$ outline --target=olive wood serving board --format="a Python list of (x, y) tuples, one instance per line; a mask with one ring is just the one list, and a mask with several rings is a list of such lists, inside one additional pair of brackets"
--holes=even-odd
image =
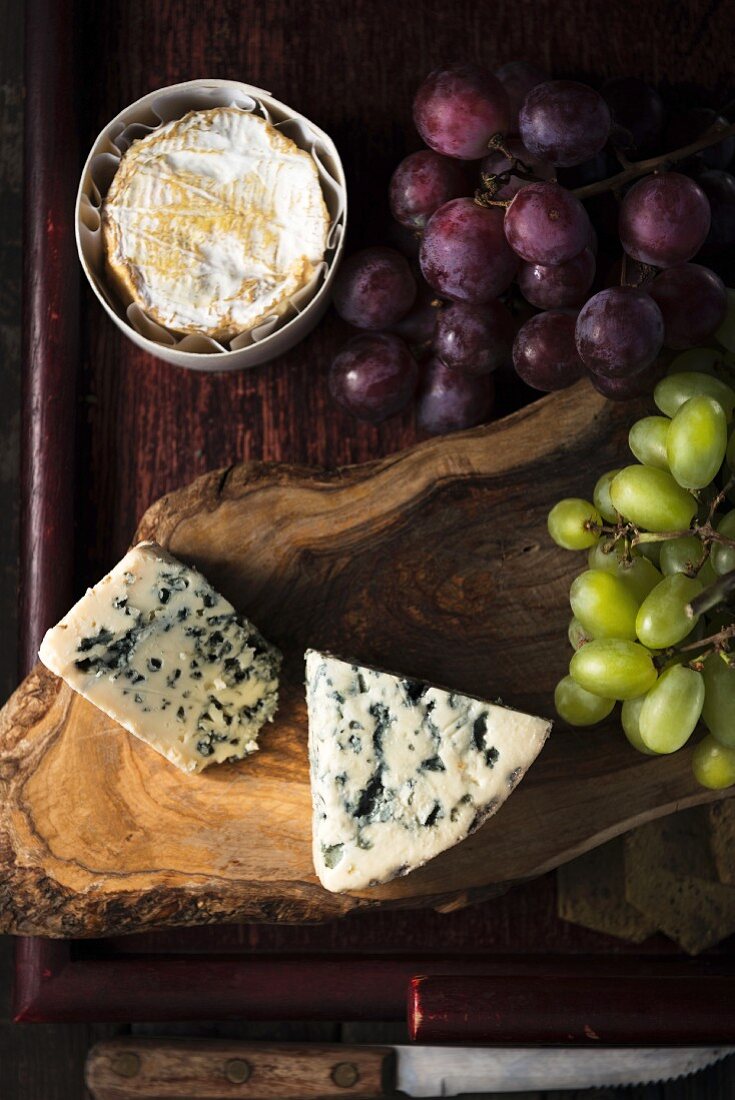
[(330, 919), (365, 906), (458, 908), (496, 893), (507, 883), (533, 877), (650, 818), (718, 797), (698, 787), (690, 772), (690, 748), (667, 758), (641, 757), (625, 741), (614, 719), (595, 729), (574, 732), (558, 724), (537, 762), (503, 808), (473, 836), (410, 875), (359, 893), (336, 895), (322, 889), (312, 869), (303, 654), (308, 645), (323, 648), (552, 717), (552, 691), (567, 662), (568, 587), (584, 558), (556, 549), (546, 533), (546, 511), (562, 495), (588, 495), (598, 474), (625, 461), (625, 438), (636, 407), (606, 403), (585, 382), (485, 427), (424, 443), (381, 461), (331, 472), (257, 462), (213, 472), (155, 503), (144, 516), (135, 538), (153, 538), (198, 568), (286, 654), (277, 721), (262, 732), (260, 753), (245, 762), (211, 768), (200, 775), (184, 775), (38, 665), (0, 712), (0, 930), (50, 936), (96, 936), (168, 925), (234, 921), (309, 921)]

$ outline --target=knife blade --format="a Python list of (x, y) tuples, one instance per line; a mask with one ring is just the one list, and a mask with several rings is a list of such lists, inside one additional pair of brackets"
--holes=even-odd
[(735, 1048), (660, 1048), (644, 1049), (622, 1048), (498, 1048), (395, 1047), (397, 1058), (397, 1088), (413, 1097), (450, 1096), (467, 1093), (517, 1092), (554, 1089), (573, 1089), (641, 1084), (671, 1079), (697, 1072), (735, 1052)]
[(734, 1052), (735, 1048), (486, 1048), (296, 1044), (258, 1043), (218, 1039), (157, 1039), (132, 1036), (100, 1042), (88, 1053), (85, 1082), (94, 1100), (115, 1100), (135, 1096), (136, 1100), (161, 1100), (196, 1096), (201, 1100), (224, 1100), (236, 1097), (252, 1100), (278, 1100), (345, 1097), (371, 1099), (395, 1094), (396, 1089), (412, 1097), (433, 1097), (478, 1092), (487, 1093), (642, 1084), (695, 1072)]

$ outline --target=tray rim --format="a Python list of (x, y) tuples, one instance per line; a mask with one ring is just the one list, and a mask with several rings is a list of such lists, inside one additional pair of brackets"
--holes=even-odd
[[(28, 0), (26, 7), (26, 75), (23, 311), (24, 355), (21, 432), (20, 658), (23, 672), (32, 667), (43, 630), (65, 610), (71, 599), (74, 555), (72, 517), (80, 273), (70, 212), (74, 206), (78, 171), (74, 71), (74, 1)], [(410, 956), (337, 960), (337, 971), (326, 956), (286, 955), (255, 960), (203, 954), (187, 957), (76, 959), (70, 941), (28, 937), (17, 940), (14, 1013), (17, 1021), (88, 1020), (189, 1020), (247, 1015), (250, 1019), (294, 1018), (294, 978), (301, 973), (308, 998), (297, 1005), (300, 1018), (403, 1019), (410, 978), (440, 965), (438, 959)], [(663, 960), (655, 975), (648, 975), (661, 1006), (655, 1040), (664, 1043), (667, 1021), (670, 1035), (678, 1034), (678, 1013), (671, 1013), (671, 994), (682, 968), (704, 980), (723, 966), (732, 974), (730, 956), (705, 956), (691, 960), (675, 954)], [(527, 956), (534, 969), (555, 964), (557, 980), (551, 983), (550, 1010), (563, 1012), (563, 989), (577, 957), (548, 953)], [(520, 1012), (513, 1023), (518, 1042), (534, 1043), (540, 1021)], [(587, 975), (602, 983), (610, 954), (586, 958)], [(358, 1016), (344, 993), (344, 976), (361, 991), (361, 1011)], [(223, 1010), (220, 980), (225, 965), (234, 991), (229, 1009)], [(624, 1017), (628, 1000), (610, 1003), (610, 1012)], [(266, 1006), (262, 994), (272, 988), (274, 1000)], [(477, 961), (467, 955), (467, 966), (477, 974)], [(734, 1018), (726, 1038), (735, 1043)], [(152, 1012), (150, 992), (155, 990), (156, 1012)], [(450, 968), (456, 974), (460, 963), (453, 957)], [(258, 989), (252, 987), (256, 968), (260, 979)], [(626, 956), (632, 967), (638, 955)]]

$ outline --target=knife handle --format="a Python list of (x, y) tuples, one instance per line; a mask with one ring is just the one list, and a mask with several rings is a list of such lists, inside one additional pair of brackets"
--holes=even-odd
[(343, 1097), (352, 1099), (381, 1097), (393, 1092), (395, 1080), (395, 1056), (392, 1049), (361, 1046), (305, 1044), (268, 1044), (206, 1039), (160, 1040), (131, 1037), (100, 1042), (91, 1049), (87, 1058), (85, 1076), (87, 1086), (94, 1100), (198, 1100), (227, 1100), (234, 1097), (250, 1100), (278, 1100)]
[(549, 975), (443, 975), (414, 977), (408, 988), (408, 1023), (410, 1039), (423, 1044), (488, 1045), (521, 1044), (609, 1044), (613, 1045), (732, 1044), (735, 1040), (735, 976), (730, 974), (691, 975), (681, 974), (653, 979), (646, 975), (588, 976), (581, 974)]

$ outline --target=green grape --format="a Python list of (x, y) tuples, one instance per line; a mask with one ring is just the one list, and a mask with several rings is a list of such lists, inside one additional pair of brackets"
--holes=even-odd
[(593, 503), (602, 517), (609, 523), (615, 523), (617, 520), (617, 515), (610, 498), (610, 486), (613, 479), (620, 471), (618, 469), (609, 471), (601, 476), (598, 480), (593, 491)]
[(671, 421), (666, 443), (666, 452), (671, 473), (679, 484), (690, 489), (702, 489), (714, 479), (724, 460), (727, 443), (727, 425), (722, 406), (711, 397), (700, 395), (691, 398), (681, 406)]
[(693, 495), (679, 485), (669, 472), (651, 467), (634, 465), (626, 467), (616, 476), (611, 485), (611, 498), (616, 509), (629, 521), (652, 532), (663, 532), (688, 528), (697, 508), (697, 502)]
[(636, 547), (636, 552), (645, 557), (658, 569), (660, 569), (661, 548), (663, 544), (660, 542), (648, 542), (644, 543), (639, 543)]
[(634, 550), (629, 561), (624, 560), (622, 548), (620, 543), (612, 550), (605, 552), (605, 544), (602, 540), (588, 551), (588, 561), (589, 569), (599, 569), (617, 576), (633, 594), (639, 605), (651, 590), (663, 579), (662, 575), (652, 562)]
[(720, 403), (728, 421), (732, 419), (733, 409), (735, 405), (735, 391), (719, 379), (708, 374), (693, 372), (683, 372), (664, 377), (656, 386), (654, 392), (654, 400), (658, 408), (667, 416), (673, 417), (681, 406), (692, 397), (701, 395), (710, 396)]
[(715, 790), (724, 789), (735, 784), (735, 749), (722, 746), (709, 734), (697, 745), (692, 755), (692, 768), (696, 779), (703, 786)]
[(636, 616), (639, 605), (631, 590), (614, 574), (596, 568), (582, 573), (573, 581), (570, 592), (570, 602), (574, 615), (593, 638), (624, 638), (633, 641), (636, 636)]
[(735, 290), (731, 289), (727, 289), (727, 312), (724, 320), (722, 324), (715, 334), (717, 341), (730, 352), (735, 352)]
[(636, 620), (636, 630), (638, 638), (645, 646), (654, 649), (664, 649), (681, 641), (692, 629), (698, 617), (693, 619), (687, 616), (686, 607), (703, 588), (699, 579), (686, 577), (682, 574), (674, 574), (664, 578), (648, 595), (639, 608)]
[(682, 352), (673, 359), (667, 370), (668, 375), (686, 372), (698, 372), (710, 374), (715, 374), (715, 365), (722, 360), (722, 352), (717, 348), (691, 348)]
[(642, 706), (647, 696), (641, 695), (623, 702), (621, 710), (621, 724), (626, 737), (630, 744), (637, 750), (646, 755), (659, 755), (654, 751), (643, 742), (640, 732), (639, 719)]
[(555, 708), (559, 716), (571, 726), (587, 726), (597, 724), (609, 715), (614, 707), (616, 700), (603, 698), (588, 691), (577, 683), (571, 676), (567, 675), (557, 684), (554, 695)]
[(668, 471), (667, 446), (667, 436), (671, 421), (668, 417), (660, 416), (648, 416), (635, 422), (630, 429), (628, 442), (631, 451), (642, 464)]
[(601, 526), (601, 517), (596, 508), (589, 502), (579, 498), (566, 498), (555, 505), (549, 513), (547, 522), (549, 533), (556, 544), (566, 549), (574, 550), (585, 549), (595, 544), (599, 540), (600, 532), (587, 528), (588, 524)]
[(648, 748), (658, 753), (672, 753), (682, 747), (690, 737), (701, 715), (705, 693), (703, 676), (690, 668), (675, 665), (662, 673), (652, 688), (646, 695), (639, 714), (639, 730), (641, 738)]
[(569, 623), (568, 632), (568, 638), (572, 648), (576, 651), (589, 641), (590, 637), (585, 631), (582, 625), (576, 617), (573, 617)]
[(710, 732), (718, 742), (735, 750), (735, 668), (731, 668), (718, 654), (712, 654), (705, 660), (703, 673), (706, 692), (702, 716)]
[[(735, 549), (722, 544), (713, 543), (711, 549), (710, 556), (713, 569), (718, 576), (735, 569)], [(731, 511), (722, 518), (717, 525), (717, 531), (725, 537), (735, 540), (735, 511)]]
[(652, 687), (656, 680), (657, 674), (652, 657), (648, 650), (637, 643), (620, 639), (601, 639), (590, 641), (573, 655), (570, 665), (570, 674), (574, 680), (588, 691), (608, 699), (630, 699), (645, 693)]
[[(703, 544), (696, 535), (692, 535), (676, 539), (667, 540), (661, 544), (660, 564), (662, 573), (667, 576), (677, 573), (685, 573), (701, 561), (703, 552)], [(715, 579), (715, 573), (711, 560), (707, 558), (697, 572), (696, 577), (705, 587)]]

